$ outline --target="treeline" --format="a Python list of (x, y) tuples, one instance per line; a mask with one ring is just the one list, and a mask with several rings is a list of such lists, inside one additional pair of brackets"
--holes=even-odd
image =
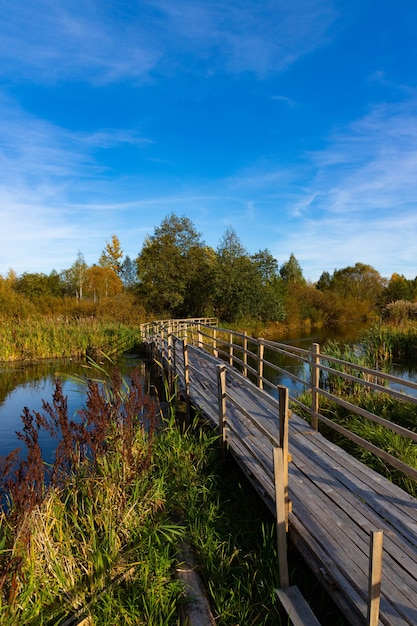
[(60, 272), (54, 270), (49, 274), (25, 272), (18, 277), (11, 269), (5, 277), (0, 277), (0, 315), (4, 318), (25, 318), (36, 314), (81, 317), (89, 316), (131, 323), (138, 323), (151, 318), (215, 316), (226, 322), (233, 323), (249, 319), (262, 322), (275, 322), (291, 325), (307, 323), (331, 326), (354, 320), (363, 321), (382, 316), (399, 321), (417, 317), (417, 279), (411, 280), (394, 273), (389, 280), (383, 277), (371, 266), (361, 263), (329, 273), (325, 271), (315, 285), (306, 281), (301, 266), (293, 254), (281, 266), (268, 249), (260, 250), (253, 255), (248, 252), (232, 228), (226, 229), (216, 250), (207, 246), (188, 217), (171, 214), (145, 240), (136, 259), (124, 255), (118, 238), (115, 234), (106, 244), (96, 264), (88, 266), (80, 252), (71, 267)]

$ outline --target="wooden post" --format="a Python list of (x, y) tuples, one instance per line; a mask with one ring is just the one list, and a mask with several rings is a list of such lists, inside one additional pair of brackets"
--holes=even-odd
[(262, 338), (258, 339), (258, 369), (257, 384), (260, 389), (263, 389), (263, 380), (264, 358), (264, 340), (265, 339)]
[(171, 332), (171, 328), (169, 325), (168, 329), (167, 340), (167, 348), (168, 356), (167, 360), (168, 366), (168, 381), (170, 393), (172, 393), (173, 387), (173, 356), (172, 354), (173, 350), (172, 346), (173, 340), (173, 336)]
[(369, 578), (368, 581), (368, 607), (367, 626), (377, 626), (379, 621), (380, 593), (382, 570), (382, 554), (383, 534), (382, 530), (371, 531), (370, 540)]
[(289, 413), (288, 409), (289, 393), (288, 388), (278, 384), (279, 408), (279, 437), (280, 447), (283, 452), (283, 484), (285, 508), (286, 528), (288, 531), (288, 515), (290, 507), (288, 487), (288, 466), (289, 458), (288, 435), (288, 423)]
[(243, 376), (247, 377), (247, 352), (248, 344), (247, 335), (247, 331), (244, 331), (243, 348), (243, 364), (244, 362), (243, 371)]
[(184, 370), (184, 380), (186, 403), (186, 421), (188, 426), (190, 420), (190, 389), (189, 366), (189, 362), (188, 349), (187, 338), (185, 337), (183, 341), (183, 348)]
[(203, 347), (203, 343), (201, 331), (201, 326), (199, 322), (197, 326), (198, 337), (197, 342), (198, 348), (202, 348)]
[(232, 367), (233, 365), (233, 353), (234, 355), (233, 348), (233, 335), (231, 332), (229, 335), (229, 363)]
[(217, 358), (218, 358), (217, 339), (217, 330), (215, 329), (213, 329), (213, 356)]
[[(313, 343), (312, 349), (313, 353), (311, 380), (312, 406), (312, 410), (315, 414), (319, 412), (319, 394), (317, 390), (319, 388), (320, 380), (320, 347), (318, 343)], [(318, 432), (318, 417), (312, 416), (311, 420), (311, 424), (314, 429)]]
[(279, 447), (274, 447), (273, 452), (274, 478), (275, 486), (276, 515), (277, 523), (277, 545), (280, 585), (281, 589), (289, 586), (289, 579), (287, 553), (286, 509), (285, 503), (284, 482), (284, 461), (283, 450)]
[(176, 380), (177, 374), (177, 337), (175, 334), (173, 337), (173, 378), (172, 382), (173, 384), (172, 393), (174, 393), (175, 411), (176, 416), (178, 413), (178, 391), (175, 387), (174, 382)]
[(216, 366), (217, 371), (218, 391), (218, 403), (219, 425), (219, 430), (221, 437), (221, 441), (222, 457), (224, 458), (226, 450), (226, 367), (224, 364)]

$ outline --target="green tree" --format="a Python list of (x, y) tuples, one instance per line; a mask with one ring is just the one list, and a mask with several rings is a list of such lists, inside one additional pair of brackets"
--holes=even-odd
[(67, 295), (75, 296), (80, 301), (83, 297), (83, 291), (85, 279), (85, 274), (88, 267), (82, 253), (78, 252), (76, 260), (72, 266), (68, 269), (63, 271), (61, 274), (61, 278)]
[(252, 314), (263, 321), (284, 321), (286, 317), (284, 302), (284, 295), (283, 282), (278, 269), (278, 262), (267, 248), (259, 251), (252, 256), (252, 261), (256, 274), (256, 278), (254, 285), (257, 291), (257, 307), (253, 307)]
[(63, 286), (59, 274), (54, 270), (48, 275), (41, 273), (32, 273), (26, 272), (16, 279), (14, 283), (14, 289), (18, 292), (23, 294), (33, 301), (40, 301), (52, 297), (59, 297), (63, 295)]
[(124, 259), (121, 267), (121, 271), (120, 276), (122, 280), (123, 284), (126, 289), (133, 289), (136, 284), (136, 266), (128, 254)]
[(195, 315), (204, 314), (198, 308), (203, 300), (210, 299), (210, 285), (205, 282), (210, 271), (210, 259), (206, 252), (206, 248), (190, 219), (184, 216), (179, 217), (173, 213), (164, 218), (160, 226), (154, 229), (154, 234), (146, 237), (141, 251), (136, 260), (139, 283), (139, 291), (146, 304), (146, 308), (158, 315), (166, 315), (170, 317), (182, 317), (191, 313)]
[(384, 306), (393, 302), (400, 301), (414, 301), (414, 285), (412, 280), (408, 280), (402, 275), (395, 273), (393, 273), (387, 285), (381, 295), (381, 305)]
[(316, 288), (320, 290), (321, 291), (325, 291), (330, 289), (331, 287), (331, 277), (329, 272), (325, 271), (321, 274), (321, 275), (319, 279), (316, 284)]
[(216, 252), (215, 287), (215, 295), (214, 293), (216, 315), (225, 321), (234, 322), (248, 315), (250, 310), (251, 290), (251, 279), (253, 272), (253, 265), (249, 256), (233, 228), (228, 227), (222, 237)]
[(345, 268), (334, 271), (329, 288), (344, 298), (355, 298), (355, 299), (368, 302), (371, 308), (376, 305), (386, 284), (386, 280), (371, 266), (363, 263), (357, 263), (353, 266), (349, 266)]
[(303, 276), (303, 273), (300, 264), (294, 255), (295, 254), (291, 254), (287, 262), (282, 265), (279, 271), (281, 277), (286, 284), (287, 285), (304, 285), (306, 282)]
[(255, 267), (259, 273), (262, 281), (264, 285), (271, 284), (276, 281), (279, 277), (278, 262), (267, 248), (263, 250), (260, 250), (252, 256), (252, 261)]

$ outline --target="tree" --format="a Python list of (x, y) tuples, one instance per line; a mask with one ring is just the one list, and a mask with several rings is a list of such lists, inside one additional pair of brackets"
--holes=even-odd
[(282, 278), (287, 285), (304, 285), (306, 282), (303, 276), (302, 270), (300, 265), (294, 254), (291, 254), (288, 261), (283, 264), (280, 269), (279, 272)]
[(407, 279), (402, 275), (395, 273), (393, 273), (388, 284), (383, 291), (381, 295), (381, 304), (384, 305), (401, 300), (406, 301), (414, 301), (414, 286), (413, 281)]
[(122, 272), (122, 263), (123, 253), (121, 249), (120, 241), (114, 233), (112, 237), (111, 243), (107, 242), (104, 250), (103, 250), (99, 260), (99, 266), (106, 268), (111, 268), (119, 277)]
[(268, 249), (263, 249), (265, 250), (260, 250), (252, 256), (252, 260), (261, 277), (263, 284), (267, 285), (272, 283), (277, 280), (279, 276), (278, 267), (278, 263), (271, 253)]
[(85, 282), (84, 295), (96, 302), (106, 297), (112, 297), (120, 293), (123, 289), (123, 285), (121, 280), (113, 270), (112, 268), (95, 265), (86, 270), (85, 275)]
[(223, 320), (233, 322), (245, 316), (248, 310), (250, 276), (252, 265), (250, 258), (233, 228), (227, 228), (220, 241), (216, 253), (215, 282), (215, 291), (214, 298), (216, 314)]
[[(204, 313), (199, 308), (202, 302), (210, 297), (210, 282), (205, 283), (210, 272), (210, 260), (207, 250), (191, 220), (185, 216), (179, 217), (173, 213), (164, 218), (160, 226), (154, 229), (154, 234), (146, 237), (141, 251), (136, 260), (139, 283), (139, 291), (146, 303), (147, 309), (152, 311), (156, 314), (161, 314), (173, 317), (181, 317), (191, 314), (196, 316)], [(195, 291), (198, 286), (199, 292)]]
[(23, 294), (27, 297), (34, 301), (40, 301), (52, 297), (59, 297), (63, 295), (63, 288), (59, 274), (54, 270), (48, 275), (41, 273), (32, 273), (26, 272), (16, 279), (13, 286), (16, 291)]
[(130, 257), (127, 255), (122, 263), (121, 268), (120, 276), (122, 280), (123, 284), (126, 289), (131, 289), (135, 286), (136, 282), (136, 268), (135, 264)]
[(321, 274), (321, 275), (319, 279), (316, 284), (316, 288), (322, 291), (330, 290), (331, 286), (331, 277), (329, 272), (325, 271)]
[(349, 266), (345, 268), (334, 271), (329, 288), (344, 298), (355, 298), (362, 301), (367, 301), (372, 309), (376, 305), (386, 284), (386, 280), (371, 266), (363, 263), (357, 263), (353, 266)]
[(75, 262), (69, 269), (65, 270), (61, 273), (61, 276), (67, 295), (75, 295), (78, 300), (83, 299), (83, 290), (87, 266), (83, 254), (79, 251)]

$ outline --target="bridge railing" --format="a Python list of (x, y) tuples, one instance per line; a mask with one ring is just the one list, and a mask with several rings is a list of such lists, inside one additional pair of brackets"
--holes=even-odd
[(368, 393), (382, 394), (413, 405), (417, 404), (417, 383), (321, 353), (319, 344), (315, 344), (308, 350), (286, 344), (254, 337), (228, 329), (217, 327), (215, 318), (190, 320), (170, 320), (154, 323), (153, 331), (157, 333), (160, 351), (168, 350), (168, 336), (173, 335), (186, 339), (192, 345), (204, 350), (237, 368), (241, 374), (256, 383), (259, 388), (268, 390), (275, 395), (278, 383), (289, 387), (291, 403), (307, 416), (312, 426), (317, 430), (323, 424), (417, 481), (417, 469), (413, 467), (337, 422), (323, 412), (323, 401), (334, 403), (344, 408), (351, 419), (359, 416), (413, 442), (417, 442), (417, 432), (402, 426), (356, 404), (341, 393), (348, 387), (353, 390), (364, 390)]

